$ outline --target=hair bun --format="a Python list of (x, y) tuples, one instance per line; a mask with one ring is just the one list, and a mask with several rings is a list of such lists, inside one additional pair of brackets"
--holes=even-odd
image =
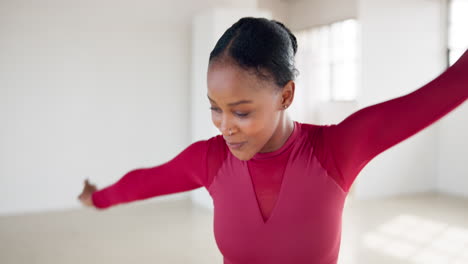
[(293, 33), (282, 23), (278, 21), (274, 20), (271, 20), (274, 22), (279, 25), (288, 33), (292, 46), (294, 52), (294, 56), (296, 54), (297, 50), (297, 40)]

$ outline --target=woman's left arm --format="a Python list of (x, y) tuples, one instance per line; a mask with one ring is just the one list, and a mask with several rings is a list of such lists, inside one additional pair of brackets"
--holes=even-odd
[(323, 126), (323, 139), (329, 155), (334, 164), (332, 172), (333, 176), (344, 189), (348, 190), (358, 174), (369, 161), (384, 151), (424, 129), (463, 103), (468, 97), (468, 49), (457, 62), (436, 78), (422, 87), (406, 95), (364, 108), (354, 113), (338, 124)]

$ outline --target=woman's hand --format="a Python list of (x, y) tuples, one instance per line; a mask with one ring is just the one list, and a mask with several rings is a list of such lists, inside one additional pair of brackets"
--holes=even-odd
[(84, 183), (84, 187), (82, 192), (78, 197), (78, 198), (82, 203), (84, 205), (90, 207), (95, 207), (92, 201), (92, 193), (96, 191), (97, 189), (95, 185), (89, 183), (88, 179), (86, 179)]

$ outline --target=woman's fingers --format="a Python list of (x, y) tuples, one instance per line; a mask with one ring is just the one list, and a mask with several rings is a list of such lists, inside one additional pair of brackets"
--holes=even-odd
[(87, 178), (84, 182), (85, 188), (84, 186), (84, 190), (96, 190), (96, 186), (95, 185), (90, 183), (88, 179)]
[(84, 205), (87, 206), (91, 206), (92, 208), (93, 204), (92, 201), (91, 196), (83, 196), (79, 197), (80, 202)]
[(92, 193), (96, 191), (97, 189), (95, 185), (91, 184), (90, 185), (89, 179), (85, 179), (84, 182), (84, 187), (82, 193), (77, 197), (78, 199), (83, 205), (91, 207), (94, 207), (94, 205), (92, 201)]

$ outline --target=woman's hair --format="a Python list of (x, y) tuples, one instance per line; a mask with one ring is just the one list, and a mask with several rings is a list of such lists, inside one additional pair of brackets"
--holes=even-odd
[(239, 20), (228, 29), (226, 31), (217, 42), (210, 54), (209, 61), (210, 65), (214, 62), (218, 61), (227, 62), (233, 62), (244, 69), (252, 71), (259, 77), (265, 80), (271, 80), (281, 88), (289, 81), (294, 79), (298, 75), (298, 71), (295, 67), (294, 62), (294, 57), (297, 51), (297, 42), (296, 38), (287, 27), (280, 22), (263, 18), (244, 17)]

